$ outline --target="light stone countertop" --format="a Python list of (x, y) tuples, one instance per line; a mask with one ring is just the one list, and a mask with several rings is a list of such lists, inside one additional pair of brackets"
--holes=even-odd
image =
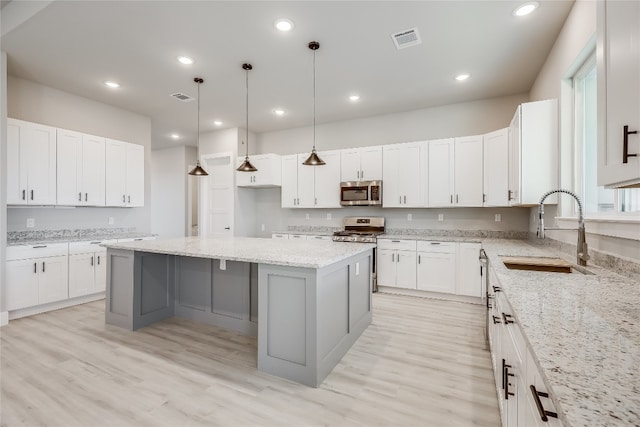
[(133, 238), (139, 238), (153, 236), (149, 233), (129, 232), (131, 233), (118, 233), (102, 235), (65, 236), (33, 239), (15, 240), (11, 240), (7, 241), (7, 246), (34, 245), (65, 243), (88, 241), (96, 241)]
[(640, 426), (640, 283), (593, 265), (585, 267), (595, 275), (569, 274), (506, 269), (499, 255), (532, 256), (559, 256), (575, 264), (575, 258), (570, 258), (552, 249), (522, 240), (497, 240), (485, 239), (482, 244), (489, 258), (490, 265), (512, 307), (516, 321), (520, 326), (548, 387), (552, 390), (559, 417), (566, 426)]
[(321, 268), (374, 248), (375, 244), (355, 243), (344, 243), (320, 240), (285, 240), (266, 238), (232, 237), (224, 238), (211, 238), (189, 237), (183, 238), (151, 240), (126, 243), (111, 243), (102, 245), (108, 248), (130, 250), (145, 252), (226, 260), (309, 268)]

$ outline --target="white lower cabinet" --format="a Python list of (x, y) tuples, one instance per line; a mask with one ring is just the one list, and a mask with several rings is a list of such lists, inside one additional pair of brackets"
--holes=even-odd
[(418, 246), (417, 283), (417, 289), (442, 293), (455, 293), (456, 285), (456, 243), (450, 242), (427, 242), (419, 241)]
[(456, 270), (457, 274), (455, 294), (476, 297), (482, 297), (482, 284), (481, 267), (479, 261), (479, 256), (481, 247), (481, 243), (458, 242), (457, 259), (457, 266)]
[(69, 244), (69, 297), (72, 298), (101, 292), (105, 291), (106, 285), (106, 249), (98, 245), (108, 242), (104, 241), (92, 241), (90, 242), (74, 242)]
[(515, 320), (512, 310), (500, 287), (493, 283), (489, 290), (490, 299), (489, 322), (489, 341), (502, 422), (502, 427), (518, 427), (559, 426), (563, 425), (558, 419), (548, 390), (544, 384), (532, 353), (526, 345), (525, 340), (519, 325)]
[(411, 289), (416, 289), (416, 241), (410, 240), (391, 240), (386, 239), (378, 241), (377, 260), (378, 285), (383, 286), (387, 286)]
[(6, 294), (6, 310), (11, 311), (33, 306), (64, 300), (68, 298), (68, 244), (21, 246), (15, 246), (7, 248), (7, 258), (6, 267), (7, 271)]

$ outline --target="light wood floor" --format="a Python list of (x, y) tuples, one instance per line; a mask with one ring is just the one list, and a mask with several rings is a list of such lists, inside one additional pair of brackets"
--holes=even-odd
[(482, 329), (484, 312), (481, 306), (403, 296), (375, 294), (373, 323), (317, 390), (259, 372), (256, 367), (256, 339), (177, 318), (170, 319), (133, 332), (104, 324), (104, 300), (14, 321), (1, 329), (1, 426), (215, 426), (500, 426), (489, 355), (485, 349)]

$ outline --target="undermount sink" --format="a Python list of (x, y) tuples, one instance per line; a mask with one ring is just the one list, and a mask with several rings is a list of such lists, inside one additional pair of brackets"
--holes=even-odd
[(566, 273), (579, 272), (577, 273), (592, 275), (593, 273), (583, 267), (570, 263), (561, 258), (555, 257), (514, 256), (500, 256), (505, 266), (509, 269), (541, 271), (543, 272)]

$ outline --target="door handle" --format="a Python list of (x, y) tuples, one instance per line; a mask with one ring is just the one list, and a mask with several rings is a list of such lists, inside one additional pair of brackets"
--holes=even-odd
[(88, 200), (88, 193), (85, 193), (85, 202), (89, 201)]
[(24, 188), (22, 191), (22, 200), (26, 200), (26, 191)]
[(628, 131), (629, 127), (628, 125), (624, 125), (623, 130), (623, 162), (624, 164), (628, 163), (628, 158), (631, 157), (637, 157), (638, 155), (637, 153), (629, 154), (628, 151), (628, 136), (632, 134), (637, 134), (638, 132), (637, 130), (633, 131)]
[(223, 229), (227, 230), (230, 230), (230, 227), (226, 227)]
[(81, 191), (80, 193), (79, 191), (79, 197), (78, 201), (82, 201)]
[(97, 256), (97, 264), (100, 265), (100, 256)]

